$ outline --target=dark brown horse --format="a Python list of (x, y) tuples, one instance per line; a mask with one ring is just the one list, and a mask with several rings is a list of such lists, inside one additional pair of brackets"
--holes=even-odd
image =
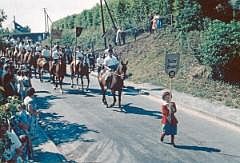
[(37, 68), (39, 76), (40, 81), (43, 82), (42, 76), (43, 78), (43, 72), (45, 71), (46, 72), (47, 71), (50, 75), (49, 67), (49, 63), (46, 58), (42, 57), (39, 57), (37, 61)]
[[(127, 67), (128, 61), (126, 63), (122, 62), (119, 65), (116, 71), (111, 73), (113, 74), (109, 77), (112, 79), (108, 82), (110, 82), (110, 85), (107, 81), (106, 83), (105, 76), (107, 74), (101, 74), (98, 76), (98, 80), (101, 88), (102, 94), (102, 100), (103, 104), (105, 104), (107, 108), (109, 107), (113, 107), (115, 105), (116, 101), (116, 96), (115, 92), (118, 91), (118, 105), (120, 109), (121, 107), (121, 97), (122, 91), (124, 84), (124, 80), (126, 76)], [(108, 84), (110, 89), (113, 96), (113, 103), (109, 106), (108, 105), (105, 95), (108, 88)]]
[(55, 84), (54, 90), (55, 89), (58, 87), (58, 83), (60, 86), (60, 91), (63, 95), (63, 88), (62, 90), (63, 80), (66, 73), (66, 64), (65, 60), (63, 56), (61, 56), (58, 62), (59, 63), (53, 64), (53, 61), (51, 61), (50, 65), (49, 63), (50, 68), (49, 68), (52, 80), (53, 80), (53, 84)]
[(81, 80), (82, 91), (84, 91), (83, 84), (83, 77), (86, 76), (87, 80), (87, 86), (86, 90), (88, 90), (90, 81), (89, 75), (90, 71), (89, 73), (89, 67), (87, 63), (82, 61), (78, 62), (80, 63), (75, 63), (75, 61), (72, 61), (71, 65), (70, 63), (71, 79), (71, 86), (73, 89), (73, 80), (76, 74), (77, 76), (76, 80), (77, 82), (77, 87), (79, 90), (79, 78), (80, 76)]

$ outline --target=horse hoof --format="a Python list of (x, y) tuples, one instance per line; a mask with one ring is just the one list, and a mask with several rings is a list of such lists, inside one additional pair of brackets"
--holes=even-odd
[(71, 85), (71, 88), (73, 88), (73, 85)]

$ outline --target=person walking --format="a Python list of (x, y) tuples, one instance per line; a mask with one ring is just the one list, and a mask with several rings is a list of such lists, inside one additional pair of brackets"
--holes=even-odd
[(161, 105), (162, 115), (162, 132), (160, 138), (161, 142), (163, 142), (165, 136), (167, 135), (171, 135), (171, 143), (175, 148), (176, 146), (174, 141), (174, 137), (177, 133), (177, 127), (178, 121), (175, 116), (174, 114), (175, 114), (177, 110), (176, 111), (176, 106), (174, 102), (171, 102), (172, 95), (171, 93), (167, 91), (168, 92), (164, 92), (162, 96), (162, 100), (163, 100)]

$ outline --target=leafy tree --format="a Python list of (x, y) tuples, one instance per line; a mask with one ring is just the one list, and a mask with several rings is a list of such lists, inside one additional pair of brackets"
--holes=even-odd
[(5, 13), (3, 9), (0, 9), (0, 27), (2, 27), (2, 22), (3, 22), (7, 19), (7, 15)]
[(219, 21), (212, 21), (214, 22), (210, 23), (208, 28), (204, 33), (204, 39), (202, 42), (199, 55), (200, 61), (205, 64), (212, 66), (224, 64), (228, 62), (231, 59), (237, 56), (240, 56), (239, 52), (240, 50), (240, 22), (235, 22), (227, 23), (229, 24)]
[[(188, 32), (194, 30), (201, 30), (202, 28), (202, 23), (201, 10), (200, 6), (196, 1), (190, 0), (184, 0), (183, 7), (181, 10), (181, 6), (181, 2), (175, 3), (176, 7), (175, 15), (176, 14), (177, 14), (176, 21), (177, 22), (176, 27), (177, 27), (179, 31)], [(178, 10), (179, 8), (180, 10)]]

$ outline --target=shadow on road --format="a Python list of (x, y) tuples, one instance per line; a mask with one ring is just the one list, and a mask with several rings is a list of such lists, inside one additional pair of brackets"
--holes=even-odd
[(76, 141), (74, 140), (79, 140), (85, 142), (95, 142), (95, 140), (93, 139), (87, 139), (80, 137), (87, 133), (89, 132), (100, 133), (96, 130), (92, 130), (86, 127), (86, 125), (80, 125), (76, 123), (71, 123), (67, 121), (62, 121), (59, 119), (63, 116), (60, 116), (55, 113), (42, 113), (41, 116), (42, 123), (41, 125), (48, 136), (56, 145), (58, 145), (62, 143)]
[(34, 156), (35, 156), (34, 159), (35, 162), (50, 162), (48, 163), (53, 162), (68, 162), (75, 163), (74, 161), (70, 161), (66, 160), (66, 158), (62, 155), (57, 153), (45, 152), (44, 152), (40, 150), (36, 150)]
[(145, 109), (134, 106), (132, 106), (131, 107), (132, 103), (127, 103), (129, 104), (123, 105), (123, 106), (121, 110), (122, 111), (115, 110), (113, 111), (120, 112), (127, 114), (135, 114), (145, 116), (149, 116), (157, 118), (155, 119), (160, 119), (163, 117), (160, 114), (162, 113), (158, 111), (153, 111), (145, 110)]
[(205, 147), (201, 146), (193, 146), (189, 145), (191, 146), (185, 145), (176, 145), (176, 148), (180, 149), (189, 150), (199, 151), (210, 152), (210, 153), (215, 152), (221, 152), (221, 150), (216, 148)]
[(140, 94), (141, 89), (135, 89), (137, 88), (130, 86), (128, 86), (124, 88), (123, 91), (124, 95), (136, 96)]
[[(63, 99), (63, 97), (58, 97), (53, 95), (49, 95), (47, 96), (36, 96), (35, 99), (37, 104), (37, 108), (40, 109), (48, 109), (51, 105), (49, 102), (49, 101), (57, 99)], [(40, 90), (39, 92), (37, 92), (39, 95)], [(42, 91), (41, 92), (42, 94)]]

